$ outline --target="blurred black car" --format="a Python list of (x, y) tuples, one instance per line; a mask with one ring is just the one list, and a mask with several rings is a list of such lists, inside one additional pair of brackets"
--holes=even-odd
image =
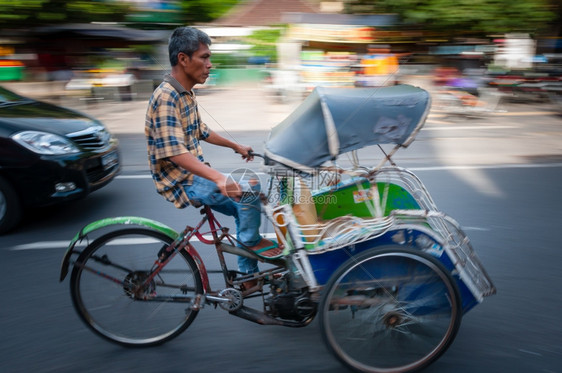
[(26, 98), (0, 87), (0, 235), (12, 228), (20, 221), (25, 208), (49, 205), (83, 197), (110, 182), (120, 170), (120, 158), (117, 141), (99, 121), (74, 111), (46, 103)]

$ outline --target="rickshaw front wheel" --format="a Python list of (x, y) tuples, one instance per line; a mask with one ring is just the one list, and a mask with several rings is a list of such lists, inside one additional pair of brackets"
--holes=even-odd
[(385, 245), (365, 251), (347, 260), (332, 276), (324, 288), (319, 307), (319, 318), (323, 337), (328, 347), (343, 364), (354, 370), (362, 372), (411, 372), (424, 368), (442, 355), (453, 341), (460, 325), (462, 316), (461, 301), (457, 285), (447, 269), (434, 257), (424, 252), (399, 245)]

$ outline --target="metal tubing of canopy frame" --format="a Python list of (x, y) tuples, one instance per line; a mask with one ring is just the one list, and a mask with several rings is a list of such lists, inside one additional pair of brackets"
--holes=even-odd
[(374, 172), (383, 167), (385, 163), (389, 162), (393, 162), (391, 161), (391, 157), (402, 147), (404, 146), (400, 145), (397, 145), (387, 154), (385, 154), (385, 158), (382, 160), (380, 162), (377, 166), (373, 168), (374, 169), (370, 172)]
[[(312, 268), (306, 252), (304, 243), (299, 233), (298, 224), (295, 218), (292, 210), (289, 205), (282, 205), (275, 209), (266, 204), (263, 207), (267, 216), (282, 239), (284, 244), (288, 246), (293, 252), (291, 259), (296, 271), (305, 281), (311, 292), (317, 291), (320, 289), (318, 285)], [(288, 237), (283, 236), (283, 233), (279, 230), (279, 226), (286, 228), (286, 233)], [(281, 226), (277, 220), (280, 216), (284, 222)]]
[(372, 174), (369, 177), (372, 181), (393, 183), (402, 187), (408, 191), (416, 201), (421, 209), (426, 210), (439, 210), (423, 183), (414, 173), (407, 169), (396, 166), (391, 167), (386, 167), (371, 171)]
[(484, 297), (492, 295), (496, 293), (496, 289), (473, 249), (469, 239), (454, 219), (440, 211), (414, 210), (393, 210), (392, 214), (397, 220), (414, 218), (428, 224), (432, 230), (442, 237), (445, 243), (444, 248), (452, 262), (459, 276), (478, 302), (482, 301)]
[(305, 249), (299, 249), (295, 254), (294, 252), (292, 259), (297, 268), (299, 273), (305, 281), (311, 293), (320, 290), (310, 262), (307, 253)]
[[(263, 208), (266, 215), (271, 222), (277, 234), (283, 241), (284, 246), (298, 250), (304, 248), (304, 244), (300, 238), (297, 226), (299, 226), (293, 214), (293, 212), (290, 206), (285, 204), (273, 209), (269, 204), (264, 204)], [(286, 232), (284, 232), (279, 228), (285, 228)], [(279, 223), (281, 219), (283, 223)]]

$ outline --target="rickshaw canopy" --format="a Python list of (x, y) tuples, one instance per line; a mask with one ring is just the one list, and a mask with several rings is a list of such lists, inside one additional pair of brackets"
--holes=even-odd
[(408, 85), (399, 85), (381, 88), (338, 88), (318, 87), (284, 120), (272, 130), (265, 146), (265, 157), (285, 166), (304, 171), (319, 167), (327, 161), (333, 160), (340, 154), (377, 144), (393, 144), (405, 147), (411, 143), (422, 126), (429, 111), (431, 101), (428, 92), (420, 88)]

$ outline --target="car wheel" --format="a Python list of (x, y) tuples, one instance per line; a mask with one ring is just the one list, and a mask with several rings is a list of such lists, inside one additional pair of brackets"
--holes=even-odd
[(20, 221), (22, 214), (21, 206), (18, 197), (13, 188), (4, 178), (0, 177), (0, 234), (3, 234), (12, 228)]

